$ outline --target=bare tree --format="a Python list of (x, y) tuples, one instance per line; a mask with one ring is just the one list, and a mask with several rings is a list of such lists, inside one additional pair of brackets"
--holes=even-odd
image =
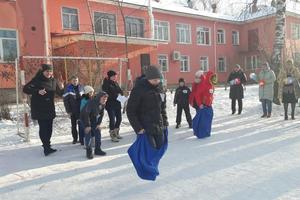
[(211, 11), (216, 12), (216, 10), (218, 6), (218, 4), (222, 1), (220, 0), (188, 0), (187, 2), (189, 7), (194, 9), (199, 10)]
[[(273, 47), (272, 62), (271, 62), (275, 73), (277, 76), (282, 66), (282, 51), (285, 44), (285, 24), (286, 4), (286, 0), (276, 0), (275, 4), (276, 6), (276, 14), (275, 21), (276, 19), (275, 26), (275, 35)], [(280, 101), (278, 97), (279, 96), (278, 91), (278, 81), (276, 81), (274, 87), (274, 103), (276, 104), (280, 104)]]

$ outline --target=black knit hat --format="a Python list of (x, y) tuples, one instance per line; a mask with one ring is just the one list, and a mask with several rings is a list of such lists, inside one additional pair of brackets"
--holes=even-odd
[(111, 70), (107, 72), (107, 75), (109, 78), (113, 76), (117, 75), (117, 73), (115, 71)]
[(49, 70), (53, 71), (53, 66), (49, 64), (42, 64), (41, 67), (42, 68), (42, 72)]
[(158, 67), (154, 66), (155, 65), (150, 65), (150, 67), (149, 65), (145, 71), (145, 77), (147, 80), (156, 79), (160, 79), (162, 76), (161, 72)]
[(180, 84), (180, 82), (184, 82), (186, 81), (182, 78), (181, 77), (178, 81)]

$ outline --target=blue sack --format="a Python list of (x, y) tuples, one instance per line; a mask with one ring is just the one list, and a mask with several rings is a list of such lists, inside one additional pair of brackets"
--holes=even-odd
[(164, 145), (159, 149), (155, 149), (150, 143), (148, 140), (146, 133), (142, 134), (138, 134), (137, 137), (136, 141), (132, 144), (128, 150), (128, 154), (135, 168), (138, 175), (141, 179), (149, 180), (153, 180), (154, 181), (159, 174), (158, 166), (160, 160), (166, 151), (168, 146), (168, 130), (166, 129), (164, 133), (165, 137)]
[(196, 115), (193, 119), (192, 125), (195, 137), (196, 135), (197, 137), (198, 138), (202, 138), (209, 137), (211, 134), (211, 130), (213, 115), (213, 110), (211, 106), (204, 106), (204, 107), (200, 109), (201, 108), (197, 109), (197, 111)]

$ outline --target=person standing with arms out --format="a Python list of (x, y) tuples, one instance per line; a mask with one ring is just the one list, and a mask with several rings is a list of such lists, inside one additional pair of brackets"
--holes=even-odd
[(94, 154), (103, 156), (106, 155), (106, 152), (102, 151), (101, 146), (101, 130), (100, 125), (102, 121), (103, 118), (105, 105), (107, 101), (108, 95), (104, 92), (99, 92), (96, 96), (96, 97), (91, 100), (88, 101), (86, 105), (82, 108), (80, 115), (80, 119), (84, 129), (85, 134), (86, 156), (89, 159), (93, 159), (93, 154), (92, 143), (94, 137), (95, 139), (95, 147)]
[(181, 122), (182, 110), (184, 110), (187, 122), (188, 122), (189, 128), (192, 128), (192, 122), (189, 105), (189, 96), (191, 92), (189, 88), (186, 85), (185, 87), (185, 82), (183, 78), (180, 78), (179, 81), (179, 86), (176, 90), (174, 98), (174, 106), (178, 105), (177, 106), (176, 124), (176, 128), (178, 128), (181, 126)]
[[(69, 115), (71, 119), (71, 125), (73, 141), (72, 143), (75, 144), (78, 142), (78, 138), (77, 123), (80, 127), (80, 124), (78, 123), (80, 112), (80, 105), (81, 97), (83, 93), (83, 87), (79, 84), (79, 80), (77, 76), (73, 76), (70, 78), (71, 82), (66, 88), (65, 92), (63, 96), (64, 104), (66, 111)], [(80, 140), (83, 140), (83, 138), (80, 138)], [(83, 141), (79, 141), (82, 142), (84, 142)]]
[(42, 142), (44, 150), (44, 155), (46, 156), (57, 151), (56, 149), (51, 148), (51, 140), (53, 125), (53, 119), (56, 117), (54, 100), (55, 94), (62, 95), (63, 93), (63, 84), (58, 82), (53, 76), (53, 66), (49, 64), (42, 64), (40, 69), (32, 80), (25, 85), (23, 89), (23, 92), (31, 96), (31, 104), (30, 102), (31, 110), (31, 115), (32, 119), (37, 120), (39, 125), (39, 136)]
[(271, 69), (268, 62), (267, 62), (263, 64), (262, 69), (258, 76), (259, 88), (259, 98), (262, 104), (263, 114), (261, 117), (264, 118), (266, 117), (269, 118), (271, 117), (272, 110), (272, 106), (274, 94), (274, 82), (276, 81), (276, 77), (274, 71), (272, 70)]
[(111, 70), (107, 72), (107, 76), (104, 80), (103, 82), (102, 89), (104, 91), (109, 95), (108, 100), (105, 107), (109, 116), (109, 125), (110, 131), (109, 131), (112, 143), (113, 142), (118, 142), (120, 141), (118, 140), (123, 138), (119, 135), (121, 120), (122, 122), (121, 104), (117, 99), (119, 95), (123, 95), (123, 91), (122, 90), (119, 86), (117, 82), (117, 74), (115, 71)]
[(294, 120), (295, 118), (295, 109), (296, 103), (297, 103), (300, 96), (300, 89), (299, 84), (300, 74), (299, 70), (294, 64), (293, 60), (289, 59), (284, 66), (280, 70), (279, 74), (278, 75), (278, 90), (279, 98), (284, 105), (284, 108), (285, 120), (288, 120), (288, 105), (290, 102), (291, 106), (291, 119)]
[(236, 64), (236, 65), (233, 72), (230, 74), (227, 81), (230, 85), (230, 95), (229, 95), (232, 102), (231, 104), (232, 114), (235, 114), (236, 110), (236, 101), (238, 101), (238, 114), (240, 115), (242, 113), (243, 105), (242, 99), (244, 98), (244, 91), (243, 84), (245, 84), (247, 80), (246, 81), (246, 77), (244, 73), (241, 69), (240, 65)]

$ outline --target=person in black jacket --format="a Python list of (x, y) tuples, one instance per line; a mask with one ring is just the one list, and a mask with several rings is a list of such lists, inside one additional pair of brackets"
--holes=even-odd
[(189, 96), (191, 92), (189, 88), (186, 85), (185, 87), (185, 82), (183, 78), (180, 78), (179, 81), (179, 86), (176, 90), (174, 98), (174, 106), (178, 105), (177, 106), (176, 124), (176, 128), (179, 128), (181, 124), (182, 109), (183, 110), (184, 110), (187, 122), (188, 122), (189, 126), (189, 128), (192, 128), (192, 120), (190, 112), (189, 103)]
[(82, 108), (80, 115), (80, 120), (83, 126), (85, 134), (86, 155), (88, 159), (92, 159), (93, 157), (92, 140), (93, 136), (95, 139), (95, 149), (94, 151), (95, 155), (106, 155), (106, 152), (102, 151), (101, 146), (101, 132), (100, 125), (102, 121), (103, 118), (105, 105), (107, 101), (108, 97), (108, 95), (104, 92), (99, 92), (96, 96), (96, 97), (91, 100), (88, 101), (86, 105)]
[(109, 116), (109, 125), (110, 131), (109, 131), (111, 139), (114, 143), (120, 141), (117, 139), (121, 139), (123, 138), (119, 135), (120, 125), (122, 120), (121, 105), (121, 104), (117, 99), (119, 95), (123, 95), (123, 91), (122, 90), (119, 86), (116, 80), (117, 80), (117, 72), (111, 70), (107, 72), (107, 78), (105, 78), (103, 82), (102, 89), (104, 91), (109, 95), (107, 103), (105, 107)]
[(142, 134), (146, 133), (149, 141), (151, 145), (155, 148), (159, 149), (163, 145), (165, 140), (164, 135), (164, 131), (168, 125), (168, 122), (166, 110), (166, 96), (162, 89), (159, 85), (161, 76), (161, 72), (159, 70), (156, 66), (149, 66), (145, 72), (145, 78), (138, 79), (132, 91), (128, 100), (127, 109), (127, 116), (132, 127), (137, 134)]
[(234, 70), (229, 76), (227, 81), (230, 85), (230, 99), (232, 100), (232, 104), (231, 108), (232, 110), (232, 114), (235, 114), (236, 110), (236, 99), (238, 102), (238, 114), (241, 114), (243, 107), (242, 100), (244, 97), (244, 91), (243, 84), (245, 84), (247, 80), (245, 75), (243, 71), (241, 69), (240, 65), (237, 64), (234, 69)]
[(48, 64), (42, 64), (42, 69), (38, 71), (34, 78), (23, 87), (23, 92), (31, 96), (31, 104), (30, 102), (31, 110), (31, 115), (32, 119), (37, 120), (39, 125), (39, 136), (43, 144), (44, 151), (44, 155), (46, 156), (56, 151), (56, 149), (51, 148), (50, 141), (52, 135), (53, 121), (56, 115), (55, 111), (55, 107), (54, 100), (55, 94), (62, 95), (63, 91), (63, 84), (57, 82), (53, 75), (53, 66)]
[[(75, 144), (78, 142), (78, 138), (77, 123), (79, 126), (78, 119), (79, 121), (80, 107), (81, 97), (83, 94), (83, 88), (79, 83), (78, 77), (76, 76), (72, 76), (71, 78), (71, 82), (66, 88), (65, 92), (63, 96), (64, 104), (66, 111), (69, 115), (71, 119), (71, 123), (73, 142), (71, 143)], [(80, 142), (82, 142), (83, 138), (81, 136), (80, 138)]]

